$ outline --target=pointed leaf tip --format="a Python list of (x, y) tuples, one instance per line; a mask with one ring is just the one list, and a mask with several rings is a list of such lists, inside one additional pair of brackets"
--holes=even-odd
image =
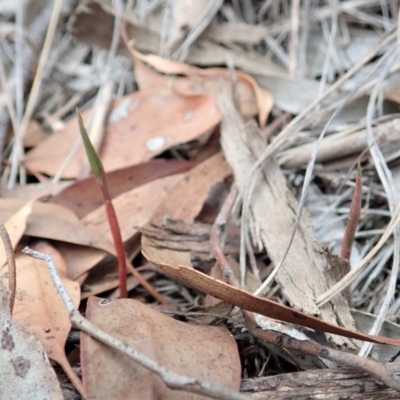
[(94, 175), (97, 181), (100, 183), (102, 182), (102, 166), (101, 161), (96, 152), (91, 142), (86, 129), (81, 115), (78, 109), (76, 107), (76, 112), (78, 120), (81, 135), (89, 162)]

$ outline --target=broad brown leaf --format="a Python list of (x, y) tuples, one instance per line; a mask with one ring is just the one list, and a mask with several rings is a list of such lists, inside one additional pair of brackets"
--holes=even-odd
[[(193, 140), (215, 128), (219, 122), (221, 117), (214, 99), (208, 96), (202, 95), (187, 97), (170, 91), (149, 89), (137, 92), (115, 100), (106, 128), (105, 138), (100, 155), (104, 168), (107, 172), (148, 161), (172, 146)], [(27, 168), (54, 176), (75, 144), (79, 137), (78, 121), (74, 117), (66, 125), (63, 131), (53, 134), (28, 153), (25, 160)], [(82, 147), (63, 175), (64, 178), (77, 178), (85, 155)], [(82, 113), (83, 119), (87, 124), (91, 109)]]
[[(95, 325), (137, 349), (169, 370), (182, 375), (195, 377), (236, 390), (240, 387), (241, 366), (236, 344), (229, 331), (222, 327), (194, 326), (173, 319), (139, 302), (129, 299), (114, 300), (91, 297), (88, 301), (86, 316)], [(137, 363), (82, 333), (81, 352), (83, 381), (87, 396), (98, 400), (105, 399), (126, 399), (133, 398), (142, 400), (159, 398), (166, 399), (202, 399), (204, 397), (168, 389), (156, 375), (141, 367)]]

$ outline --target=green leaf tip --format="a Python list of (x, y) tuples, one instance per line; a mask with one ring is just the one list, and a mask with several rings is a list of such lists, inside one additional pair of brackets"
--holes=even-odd
[(358, 161), (357, 166), (357, 174), (359, 178), (362, 178), (362, 170), (360, 161)]
[(76, 112), (78, 120), (81, 135), (89, 162), (94, 175), (97, 181), (100, 183), (102, 182), (102, 166), (101, 161), (96, 152), (92, 144), (88, 135), (81, 115), (78, 109), (76, 107)]

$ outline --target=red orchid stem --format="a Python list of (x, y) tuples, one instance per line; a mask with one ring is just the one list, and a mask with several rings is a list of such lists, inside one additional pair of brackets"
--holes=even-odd
[(99, 183), (105, 204), (105, 208), (116, 251), (116, 255), (118, 260), (118, 274), (119, 278), (120, 298), (128, 298), (127, 289), (127, 272), (125, 251), (120, 229), (114, 206), (113, 205), (110, 196), (107, 184), (104, 178), (101, 183)]
[(109, 193), (106, 176), (102, 163), (93, 146), (88, 135), (81, 115), (77, 109), (76, 109), (80, 132), (91, 168), (95, 178), (101, 190), (104, 201), (107, 216), (116, 251), (119, 267), (119, 273), (120, 295), (121, 298), (127, 298), (127, 281), (126, 276), (127, 270), (125, 252), (120, 230), (115, 210)]
[(348, 222), (346, 228), (341, 250), (341, 256), (346, 259), (350, 259), (352, 248), (357, 227), (360, 216), (361, 209), (362, 189), (362, 176), (360, 163), (358, 163), (358, 174), (356, 180), (355, 188), (350, 210)]

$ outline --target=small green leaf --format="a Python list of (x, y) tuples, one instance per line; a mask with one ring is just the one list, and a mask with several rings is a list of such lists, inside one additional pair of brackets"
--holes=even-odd
[(86, 152), (91, 168), (96, 179), (100, 184), (102, 181), (102, 165), (100, 159), (97, 154), (91, 142), (84, 125), (82, 117), (78, 109), (76, 109), (81, 136), (85, 147)]

